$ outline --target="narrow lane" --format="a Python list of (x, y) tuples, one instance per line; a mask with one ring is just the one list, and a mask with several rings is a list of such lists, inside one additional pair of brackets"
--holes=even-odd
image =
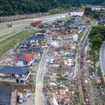
[(46, 63), (47, 65), (46, 59), (47, 55), (47, 51), (44, 51), (44, 53), (40, 62), (39, 67), (37, 72), (36, 81), (35, 95), (35, 105), (44, 105), (44, 101), (43, 88), (44, 76), (46, 72)]

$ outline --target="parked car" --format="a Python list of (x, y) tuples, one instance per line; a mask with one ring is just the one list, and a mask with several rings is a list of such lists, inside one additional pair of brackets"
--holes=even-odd
[(24, 97), (22, 92), (19, 97), (19, 102), (20, 104), (23, 103)]
[(31, 93), (27, 93), (25, 96), (26, 98), (31, 96), (32, 94)]

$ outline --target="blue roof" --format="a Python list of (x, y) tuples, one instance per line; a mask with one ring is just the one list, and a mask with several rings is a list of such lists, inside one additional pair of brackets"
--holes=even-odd
[(16, 60), (25, 60), (27, 59), (23, 56), (21, 56), (21, 57)]

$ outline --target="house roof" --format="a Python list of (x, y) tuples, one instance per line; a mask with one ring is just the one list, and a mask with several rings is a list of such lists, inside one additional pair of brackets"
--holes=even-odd
[(34, 35), (29, 37), (25, 40), (33, 40), (37, 39), (38, 40), (42, 39), (43, 41), (44, 37), (45, 36), (42, 36)]
[(37, 47), (39, 46), (34, 45), (32, 46), (30, 46), (29, 49), (30, 51), (35, 52), (41, 52), (41, 48)]
[(33, 58), (34, 54), (35, 53), (21, 53), (21, 55), (20, 53), (18, 57), (13, 60), (15, 61), (29, 61)]
[(10, 105), (11, 103), (11, 98), (12, 90), (12, 86), (8, 86), (0, 85), (0, 105)]
[(39, 30), (39, 32), (43, 33), (47, 33), (46, 32), (45, 30)]
[(28, 71), (28, 67), (22, 67), (10, 66), (4, 66), (0, 68), (0, 73), (9, 74), (18, 74), (23, 75)]
[(26, 40), (22, 42), (21, 41), (20, 45), (29, 45), (30, 42), (27, 40)]
[(20, 53), (32, 53), (32, 51), (26, 50), (22, 50), (18, 53), (22, 54)]
[(71, 27), (64, 25), (62, 25), (61, 28), (70, 29), (71, 29)]

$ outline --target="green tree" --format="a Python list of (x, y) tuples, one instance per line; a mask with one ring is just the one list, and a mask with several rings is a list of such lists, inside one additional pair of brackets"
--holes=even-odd
[(84, 15), (89, 16), (87, 15), (91, 16), (92, 12), (92, 9), (91, 8), (87, 8), (86, 6), (84, 13)]
[(104, 38), (101, 34), (97, 34), (93, 37), (92, 41), (92, 45), (95, 50), (98, 50), (101, 46), (104, 39)]

